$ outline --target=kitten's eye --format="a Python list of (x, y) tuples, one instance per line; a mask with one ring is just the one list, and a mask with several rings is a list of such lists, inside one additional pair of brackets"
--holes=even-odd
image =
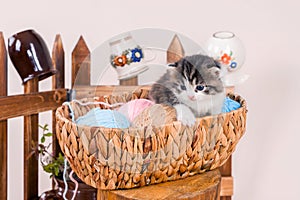
[(202, 91), (206, 88), (205, 87), (204, 85), (197, 85), (196, 88), (196, 90), (201, 91)]
[(181, 90), (186, 90), (187, 89), (185, 85), (181, 85)]

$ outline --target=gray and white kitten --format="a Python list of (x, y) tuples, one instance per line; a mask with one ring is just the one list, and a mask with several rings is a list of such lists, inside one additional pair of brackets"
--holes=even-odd
[(195, 123), (197, 117), (209, 115), (220, 114), (225, 96), (223, 84), (220, 77), (221, 68), (218, 62), (216, 62), (213, 58), (200, 54), (185, 57), (170, 66), (172, 66), (167, 71), (152, 87), (149, 94), (150, 98), (156, 103), (172, 106), (176, 109), (177, 119), (186, 125), (191, 126)]

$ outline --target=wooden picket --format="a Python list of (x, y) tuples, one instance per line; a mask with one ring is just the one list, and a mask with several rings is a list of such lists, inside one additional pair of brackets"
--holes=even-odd
[(80, 85), (90, 85), (90, 63), (91, 59), (90, 52), (84, 39), (81, 35), (72, 53), (72, 87)]
[[(4, 199), (3, 200), (7, 199), (7, 120), (0, 120), (0, 185), (1, 183), (0, 192), (0, 199)], [(4, 41), (3, 33), (1, 31), (0, 33), (0, 97), (8, 95), (7, 94), (7, 54)]]
[[(59, 34), (57, 34), (55, 40), (52, 51), (52, 56), (53, 66), (57, 71), (55, 75), (52, 79), (52, 89), (56, 91), (60, 90), (66, 92), (65, 87), (65, 54), (61, 37)], [(52, 113), (52, 134), (53, 132), (52, 141), (52, 147), (53, 155), (57, 156), (60, 151), (59, 145), (57, 140), (56, 137), (56, 126), (55, 113), (55, 109)], [(63, 97), (66, 97), (67, 93), (64, 93)], [(64, 102), (67, 99), (63, 99)]]

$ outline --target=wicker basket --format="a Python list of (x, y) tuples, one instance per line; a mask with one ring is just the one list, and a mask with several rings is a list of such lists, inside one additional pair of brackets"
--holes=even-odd
[[(56, 116), (57, 121), (56, 130), (57, 136), (61, 149), (65, 155), (69, 162), (71, 167), (79, 177), (87, 184), (100, 189), (130, 188), (159, 183), (183, 178), (217, 168), (224, 164), (234, 150), (239, 140), (245, 132), (247, 110), (245, 101), (241, 97), (230, 94), (229, 97), (241, 103), (241, 108), (232, 112), (215, 116), (198, 118), (193, 128), (184, 126), (178, 121), (159, 127), (151, 126), (140, 128), (114, 129), (113, 128), (78, 126), (71, 120), (68, 106), (64, 105), (57, 109)], [(133, 93), (128, 93), (118, 96), (100, 97), (111, 104), (118, 102), (127, 102), (134, 99), (141, 98), (147, 98), (148, 94), (148, 90), (140, 90)], [(93, 108), (97, 107), (97, 105), (82, 106), (74, 102), (70, 102), (76, 118), (83, 115)], [(82, 102), (90, 100), (87, 99)]]

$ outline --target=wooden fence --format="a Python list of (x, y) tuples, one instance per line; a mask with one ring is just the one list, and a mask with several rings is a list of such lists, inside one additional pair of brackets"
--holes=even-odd
[[(7, 119), (22, 116), (24, 116), (24, 154), (23, 158), (24, 162), (24, 199), (32, 199), (38, 197), (38, 160), (33, 156), (28, 157), (32, 150), (31, 143), (33, 141), (38, 142), (38, 113), (51, 110), (55, 111), (55, 109), (61, 105), (66, 99), (67, 95), (67, 91), (64, 87), (64, 53), (60, 37), (58, 34), (56, 37), (52, 54), (54, 67), (57, 69), (57, 74), (53, 77), (52, 86), (52, 90), (44, 92), (39, 92), (39, 88), (38, 79), (32, 79), (24, 84), (24, 94), (9, 96), (7, 96), (7, 53), (2, 32), (0, 34), (0, 105), (0, 132), (1, 130), (0, 139), (1, 144), (0, 147), (0, 166), (1, 180), (0, 199), (7, 199), (7, 133)], [(57, 151), (57, 145), (53, 145), (54, 151)], [(11, 132), (10, 134), (16, 134)]]

